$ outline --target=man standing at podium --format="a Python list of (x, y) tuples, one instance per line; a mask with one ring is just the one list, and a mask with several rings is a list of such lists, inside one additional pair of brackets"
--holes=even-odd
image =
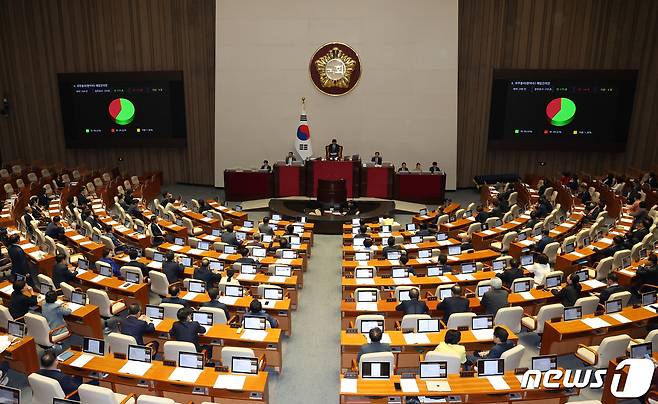
[(327, 154), (326, 157), (329, 160), (339, 160), (340, 156), (342, 147), (338, 144), (336, 139), (332, 139), (331, 143), (326, 147)]

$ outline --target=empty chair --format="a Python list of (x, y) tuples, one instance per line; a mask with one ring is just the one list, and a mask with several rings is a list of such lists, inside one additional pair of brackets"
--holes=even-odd
[(137, 400), (137, 404), (176, 404), (176, 402), (172, 399), (161, 397), (146, 395), (140, 395)]
[(400, 329), (407, 330), (413, 329), (413, 333), (418, 331), (417, 327), (419, 319), (431, 319), (431, 316), (427, 314), (408, 314), (403, 316), (402, 321), (401, 319)]
[(54, 283), (50, 277), (44, 274), (38, 274), (37, 276), (39, 284), (44, 284), (48, 285), (54, 290), (56, 290), (57, 289), (54, 284)]
[(160, 306), (164, 308), (164, 314), (165, 318), (170, 318), (177, 319), (177, 314), (178, 310), (179, 310), (184, 307), (184, 306), (180, 304), (168, 303), (161, 303)]
[(508, 223), (514, 220), (514, 216), (512, 212), (508, 212), (503, 215), (503, 220), (502, 218), (503, 223)]
[(494, 325), (504, 326), (516, 334), (521, 333), (521, 321), (523, 317), (523, 308), (519, 306), (508, 307), (500, 308), (496, 314), (494, 321)]
[(617, 292), (610, 295), (608, 299), (608, 301), (609, 301), (617, 299), (621, 299), (622, 304), (623, 308), (627, 306), (631, 298), (631, 293), (627, 291), (620, 291), (622, 292)]
[(166, 341), (163, 346), (164, 356), (163, 354), (164, 360), (176, 362), (178, 365), (179, 355), (180, 352), (195, 353), (197, 352), (196, 347), (193, 343), (188, 342), (176, 341)]
[(429, 351), (425, 354), (424, 361), (428, 362), (432, 362), (443, 361), (447, 362), (447, 374), (458, 374), (460, 370), (461, 364), (461, 359), (460, 355), (454, 352), (447, 352)]
[(81, 404), (135, 404), (135, 394), (131, 392), (128, 396), (118, 393), (114, 393), (111, 389), (87, 384), (82, 384), (78, 390)]
[(127, 355), (128, 351), (129, 345), (137, 345), (135, 338), (131, 336), (115, 332), (111, 332), (113, 333), (108, 334), (107, 338), (109, 346), (109, 352), (115, 353), (119, 353)]
[(60, 284), (60, 288), (62, 292), (62, 294), (66, 299), (71, 300), (71, 296), (72, 292), (76, 290), (75, 287), (72, 286), (65, 282), (61, 282)]
[(32, 391), (32, 402), (37, 403), (52, 403), (54, 398), (65, 398), (65, 394), (61, 386), (58, 381), (52, 378), (35, 373), (33, 373), (28, 376), (28, 381)]
[(469, 225), (466, 232), (462, 232), (458, 233), (458, 238), (463, 239), (469, 237), (474, 233), (478, 232), (482, 230), (482, 226), (481, 223), (477, 222)]
[(575, 247), (577, 237), (574, 235), (575, 236), (571, 236), (567, 237), (563, 240), (560, 248), (562, 253), (565, 253), (566, 246), (571, 243), (573, 243)]
[(132, 266), (124, 266), (120, 268), (120, 272), (122, 279), (126, 279), (127, 274), (129, 273), (133, 274), (138, 277), (138, 283), (143, 283), (144, 279), (143, 274), (140, 268)]
[(87, 290), (87, 296), (89, 300), (89, 304), (94, 305), (99, 307), (100, 315), (104, 318), (108, 318), (113, 316), (119, 313), (127, 308), (126, 304), (122, 300), (114, 301), (110, 299), (105, 291), (91, 288)]
[(10, 176), (9, 171), (7, 169), (3, 168), (1, 169), (0, 170), (0, 178), (9, 178)]
[(373, 362), (389, 362), (389, 368), (392, 374), (394, 373), (395, 361), (395, 355), (391, 352), (377, 352), (364, 354), (359, 358), (358, 368), (359, 374), (363, 374), (362, 367), (364, 363)]
[(380, 290), (377, 288), (356, 288), (354, 292), (354, 296), (355, 298), (358, 297), (361, 292), (375, 292), (376, 294), (376, 300), (379, 300), (380, 298)]
[(523, 326), (530, 331), (533, 331), (539, 334), (543, 333), (544, 326), (546, 321), (556, 318), (561, 318), (563, 314), (564, 308), (563, 304), (554, 304), (546, 305), (542, 306), (536, 316), (531, 316), (527, 315), (522, 318), (521, 322)]
[(633, 339), (631, 343), (631, 345), (641, 343), (652, 343), (652, 352), (658, 352), (658, 329), (653, 329), (655, 330), (650, 331), (644, 339)]
[(38, 182), (38, 178), (36, 174), (33, 172), (31, 172), (27, 174), (27, 178), (30, 183), (34, 183)]
[(596, 296), (589, 296), (583, 297), (577, 299), (574, 306), (578, 306), (582, 308), (582, 316), (589, 315), (593, 315), (598, 307), (599, 302), (599, 298)]
[(590, 278), (594, 278), (600, 281), (605, 281), (612, 268), (613, 261), (613, 257), (607, 257), (602, 259), (601, 259), (597, 265), (594, 269), (588, 267), (588, 274)]
[(500, 359), (504, 359), (504, 368), (505, 372), (513, 371), (517, 368), (519, 368), (520, 362), (523, 356), (525, 350), (524, 346), (519, 344), (514, 347), (506, 351), (501, 355)]
[(643, 247), (643, 243), (642, 242), (638, 242), (633, 245), (631, 249), (631, 260), (635, 262), (639, 262), (640, 260), (640, 251)]
[(503, 237), (501, 242), (491, 242), (491, 249), (501, 252), (507, 252), (511, 243), (518, 237), (518, 233), (515, 231), (511, 231), (506, 233)]
[[(200, 307), (198, 311), (199, 312), (211, 313), (213, 316), (213, 325), (225, 324), (229, 321), (226, 317), (226, 312), (222, 309), (214, 307)], [(269, 328), (270, 324), (269, 322), (266, 322), (266, 326)]]
[(510, 213), (512, 214), (513, 218), (517, 218), (520, 216), (521, 212), (521, 207), (517, 204), (513, 204), (510, 209)]
[(7, 330), (8, 326), (8, 322), (10, 321), (14, 321), (14, 319), (9, 310), (6, 306), (0, 305), (0, 328)]
[(584, 229), (577, 233), (576, 238), (576, 245), (579, 249), (584, 247), (584, 239), (589, 237), (589, 231), (588, 229)]
[(631, 255), (631, 251), (627, 249), (622, 250), (618, 251), (613, 255), (613, 259), (612, 268), (614, 270), (622, 268), (622, 266), (623, 260)]
[(358, 333), (361, 329), (361, 323), (364, 321), (380, 321), (384, 323), (385, 323), (385, 320), (383, 315), (377, 314), (365, 314), (361, 315), (358, 315), (355, 320), (355, 327)]
[(439, 217), (437, 220), (437, 226), (439, 226), (441, 224), (448, 223), (449, 221), (449, 215), (445, 214), (440, 216)]
[(221, 354), (220, 354), (222, 365), (226, 366), (230, 369), (232, 362), (233, 357), (238, 357), (257, 358), (252, 348), (233, 347), (225, 346), (221, 350)]
[(181, 217), (182, 225), (187, 229), (188, 235), (193, 236), (195, 236), (199, 235), (203, 233), (203, 229), (200, 227), (195, 227), (190, 219), (186, 217)]
[(446, 326), (449, 329), (456, 329), (460, 327), (466, 327), (471, 328), (471, 319), (477, 315), (471, 312), (466, 313), (454, 313), (449, 317), (448, 322)]
[(515, 191), (515, 192), (510, 193), (509, 197), (508, 198), (508, 204), (511, 206), (517, 203), (518, 196), (518, 192)]
[(547, 244), (544, 248), (543, 252), (549, 259), (549, 263), (554, 264), (556, 260), (556, 258), (560, 245), (558, 242), (554, 242)]
[(149, 271), (150, 282), (150, 286), (151, 292), (155, 293), (161, 297), (168, 295), (168, 289), (170, 285), (168, 280), (165, 274), (159, 271)]
[(581, 344), (575, 353), (575, 356), (581, 360), (587, 365), (599, 368), (607, 368), (609, 362), (619, 357), (624, 356), (631, 339), (628, 335), (619, 335), (604, 338), (600, 345), (588, 346)]
[[(28, 335), (32, 336), (37, 344), (45, 349), (52, 348), (71, 336), (70, 332), (67, 330), (65, 325), (51, 330), (45, 317), (38, 314), (31, 313), (27, 313), (24, 317)], [(61, 329), (66, 331), (60, 333)]]
[(485, 223), (486, 223), (488, 229), (490, 229), (496, 226), (497, 221), (501, 218), (493, 216), (495, 217), (491, 217), (487, 218)]
[(9, 183), (5, 183), (3, 187), (8, 198), (16, 194), (11, 184)]

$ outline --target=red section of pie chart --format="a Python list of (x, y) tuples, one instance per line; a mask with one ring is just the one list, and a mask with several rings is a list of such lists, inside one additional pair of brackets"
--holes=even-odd
[(119, 98), (117, 98), (112, 101), (109, 106), (109, 113), (112, 118), (116, 120), (117, 117), (121, 111), (121, 103)]
[(549, 103), (546, 108), (546, 113), (549, 118), (549, 119), (553, 119), (558, 112), (560, 111), (561, 107), (561, 98), (557, 98), (555, 99), (554, 99), (550, 102)]

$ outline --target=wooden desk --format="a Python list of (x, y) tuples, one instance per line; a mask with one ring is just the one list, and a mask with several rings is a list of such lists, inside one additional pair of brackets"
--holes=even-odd
[(429, 291), (433, 293), (439, 285), (453, 284), (468, 285), (474, 285), (481, 281), (490, 279), (496, 275), (493, 271), (479, 271), (474, 273), (470, 276), (449, 274), (438, 276), (424, 276), (422, 277), (410, 275), (407, 281), (403, 279), (389, 277), (385, 278), (378, 276), (371, 279), (359, 279), (352, 277), (351, 278), (343, 277), (341, 282), (344, 298), (348, 292), (350, 294), (357, 288), (370, 288), (374, 287), (382, 289), (393, 289), (398, 286), (407, 286), (414, 285), (420, 287), (421, 291)]
[(68, 244), (78, 251), (85, 255), (90, 262), (94, 262), (102, 258), (103, 248), (104, 250), (104, 245), (99, 243), (94, 242), (90, 239), (86, 237), (81, 235), (75, 230), (70, 229), (65, 231), (65, 236), (67, 239)]
[(468, 216), (470, 217), (461, 218), (454, 221), (450, 222), (443, 223), (439, 225), (439, 231), (445, 233), (449, 234), (450, 237), (455, 237), (461, 232), (465, 232), (471, 224), (476, 223), (475, 216)]
[[(602, 404), (616, 404), (616, 403), (625, 400), (618, 399), (611, 393), (612, 380), (615, 373), (616, 368), (620, 361), (618, 359), (614, 359), (609, 362), (606, 375), (604, 383), (602, 396), (601, 400)], [(619, 389), (620, 388), (629, 382), (627, 378), (628, 374), (628, 368), (624, 366), (619, 372), (617, 372), (621, 374), (621, 380), (619, 385)], [(652, 355), (653, 360), (658, 362), (658, 353), (654, 352)], [(655, 384), (653, 387), (655, 390)], [(650, 392), (652, 389), (650, 387)]]
[(416, 224), (433, 222), (439, 215), (446, 214), (450, 215), (456, 211), (460, 208), (460, 204), (452, 202), (445, 206), (442, 211), (436, 210), (428, 211), (426, 215), (422, 215), (418, 214), (412, 217), (412, 223), (416, 223)]
[(506, 233), (517, 230), (523, 227), (525, 223), (529, 220), (530, 216), (522, 215), (520, 217), (496, 227), (482, 231), (472, 233), (472, 244), (475, 249), (478, 250), (489, 248), (492, 242), (497, 239), (501, 239)]
[(220, 229), (223, 224), (220, 220), (214, 217), (207, 217), (202, 213), (196, 212), (192, 210), (181, 204), (175, 204), (174, 209), (180, 214), (188, 218), (193, 222), (195, 226), (203, 228), (204, 233), (211, 234), (213, 229)]
[(422, 203), (443, 203), (445, 193), (446, 173), (433, 174), (426, 172), (419, 173), (411, 172), (398, 172), (394, 177), (394, 199), (398, 200)]
[(111, 218), (104, 210), (94, 212), (99, 215), (99, 220), (106, 225), (111, 226), (114, 233), (128, 244), (137, 246), (140, 248), (144, 249), (151, 246), (150, 238), (144, 234), (136, 232), (132, 229), (127, 227)]
[(149, 303), (149, 286), (147, 283), (133, 284), (127, 287), (121, 287), (127, 282), (116, 277), (106, 277), (100, 278), (97, 273), (91, 271), (87, 271), (78, 275), (76, 279), (83, 290), (91, 288), (105, 290), (111, 300), (124, 300), (127, 305), (134, 302), (138, 303), (143, 307)]
[[(37, 356), (35, 340), (30, 336), (26, 336), (11, 344), (0, 356), (4, 360), (8, 361), (10, 368), (27, 376), (39, 370), (40, 369), (39, 360)], [(5, 333), (0, 331), (0, 335), (8, 335)]]
[(579, 320), (551, 322), (546, 322), (542, 336), (540, 355), (552, 354), (563, 355), (575, 353), (579, 344), (589, 345), (598, 345), (605, 337), (624, 334), (628, 334), (633, 338), (644, 338), (647, 333), (647, 323), (658, 318), (658, 314), (654, 310), (642, 307), (637, 308), (626, 307), (619, 314), (631, 321), (627, 323), (621, 323), (609, 315), (591, 316), (584, 317), (597, 317), (607, 322), (610, 326), (594, 329)]
[[(82, 354), (75, 351), (73, 356), (67, 360), (60, 363), (59, 367), (65, 373), (95, 379), (95, 373), (105, 373), (109, 375), (100, 380), (101, 385), (108, 385), (113, 391), (125, 394), (129, 393), (159, 395), (172, 398), (179, 402), (189, 402), (200, 403), (206, 401), (213, 402), (248, 403), (258, 402), (265, 404), (269, 402), (268, 391), (268, 372), (260, 372), (256, 375), (246, 375), (243, 390), (239, 391), (213, 388), (218, 376), (229, 373), (218, 372), (212, 368), (205, 368), (194, 384), (177, 381), (173, 382), (168, 379), (176, 367), (166, 366), (160, 361), (153, 361), (150, 369), (142, 376), (137, 376), (120, 373), (120, 369), (127, 363), (127, 359), (118, 359), (110, 355), (95, 357), (81, 368), (77, 368), (70, 365)], [(195, 388), (201, 389), (200, 394), (193, 393)]]
[(224, 170), (224, 182), (226, 201), (242, 201), (249, 200), (270, 198), (274, 196), (273, 177), (273, 173), (263, 170), (230, 170)]
[(243, 211), (237, 211), (222, 205), (214, 200), (209, 199), (205, 201), (215, 210), (219, 211), (222, 215), (225, 220), (229, 220), (235, 225), (241, 225), (244, 221), (248, 219), (248, 214)]

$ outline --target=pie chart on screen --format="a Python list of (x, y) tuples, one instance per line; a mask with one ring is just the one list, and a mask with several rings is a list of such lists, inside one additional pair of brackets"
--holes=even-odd
[(108, 111), (111, 118), (119, 125), (126, 125), (130, 124), (133, 120), (135, 116), (135, 109), (134, 105), (130, 100), (123, 98), (115, 98), (109, 105)]
[(546, 113), (551, 125), (558, 126), (565, 126), (573, 121), (576, 111), (576, 106), (573, 101), (567, 98), (562, 97), (560, 98), (555, 98), (549, 102), (546, 108)]

